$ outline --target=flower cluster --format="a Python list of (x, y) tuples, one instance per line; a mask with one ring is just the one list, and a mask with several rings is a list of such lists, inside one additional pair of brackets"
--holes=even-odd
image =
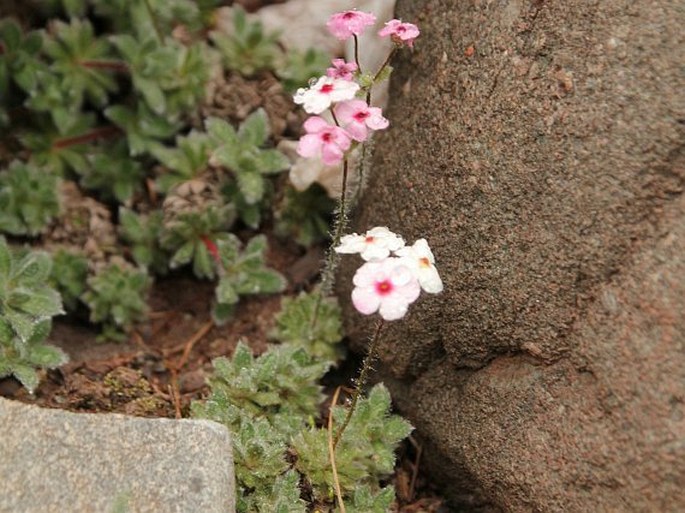
[[(368, 102), (358, 96), (367, 97), (366, 93), (373, 84), (362, 87), (359, 82), (362, 77), (358, 62), (347, 62), (343, 59), (334, 59), (325, 76), (311, 80), (309, 88), (299, 88), (294, 97), (295, 104), (301, 104), (306, 112), (313, 115), (304, 124), (305, 134), (298, 143), (297, 152), (300, 156), (307, 158), (319, 158), (328, 166), (340, 164), (355, 142), (362, 143), (369, 137), (370, 131), (381, 130), (388, 127), (389, 121), (383, 116), (380, 108), (370, 106)], [(367, 27), (375, 24), (376, 18), (373, 14), (352, 10), (333, 14), (327, 23), (328, 30), (341, 41), (354, 37), (357, 45), (357, 38)], [(419, 30), (415, 25), (395, 19), (388, 22), (378, 33), (380, 37), (389, 37), (396, 45), (412, 47), (414, 41), (419, 34)], [(332, 122), (321, 115), (330, 110)], [(372, 82), (381, 75), (382, 68), (373, 78)]]
[(347, 254), (359, 254), (366, 261), (356, 272), (353, 278), (354, 287), (352, 294), (352, 300), (355, 307), (362, 314), (369, 315), (378, 311), (384, 320), (396, 320), (404, 317), (410, 304), (418, 298), (421, 290), (430, 293), (442, 292), (443, 284), (435, 265), (435, 258), (426, 240), (422, 238), (417, 240), (412, 246), (406, 246), (402, 238), (385, 227), (375, 227), (362, 235), (354, 234), (343, 236), (339, 245), (333, 249), (338, 253)]

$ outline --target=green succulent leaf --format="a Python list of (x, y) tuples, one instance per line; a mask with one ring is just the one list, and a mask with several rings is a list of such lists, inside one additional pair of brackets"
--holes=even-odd
[(324, 51), (311, 48), (305, 51), (291, 50), (287, 52), (285, 60), (281, 66), (279, 66), (276, 72), (287, 91), (294, 93), (298, 88), (307, 86), (309, 81), (313, 78), (319, 77), (325, 74), (326, 69), (330, 64), (330, 55)]
[(238, 134), (238, 138), (245, 143), (257, 147), (259, 147), (265, 144), (270, 134), (269, 124), (267, 115), (264, 109), (259, 108), (244, 120), (239, 129)]
[(113, 65), (111, 47), (107, 41), (96, 37), (92, 26), (88, 21), (73, 17), (68, 24), (60, 21), (55, 21), (50, 32), (51, 36), (45, 39), (44, 50), (48, 57), (52, 59), (51, 70), (60, 80), (60, 87), (69, 92), (68, 97), (74, 109), (80, 109), (86, 98), (96, 106), (103, 107), (108, 103), (109, 94), (116, 92), (118, 88), (117, 83), (111, 71), (105, 69), (109, 63)]
[(13, 82), (28, 95), (34, 92), (38, 83), (38, 70), (47, 66), (39, 60), (39, 53), (42, 47), (43, 39), (40, 32), (35, 31), (24, 34), (20, 26), (11, 18), (0, 19), (0, 40), (3, 46), (3, 51), (0, 55), (0, 103), (5, 103), (12, 94), (10, 86)]
[[(344, 496), (352, 495), (357, 488), (364, 485), (378, 489), (378, 480), (392, 473), (395, 461), (394, 451), (397, 444), (409, 434), (412, 428), (403, 418), (390, 414), (391, 404), (390, 395), (385, 387), (381, 384), (375, 386), (369, 393), (368, 397), (360, 399), (347, 427), (336, 448), (336, 460), (339, 482)], [(298, 456), (296, 468), (306, 476), (319, 494), (333, 488), (333, 478), (328, 457), (328, 434), (324, 428), (311, 428), (296, 435), (292, 441), (293, 447)], [(346, 409), (337, 405), (333, 410), (334, 426), (341, 426), (346, 416)], [(319, 497), (325, 499), (325, 494)]]
[(89, 165), (87, 154), (93, 150), (93, 144), (85, 142), (88, 138), (83, 136), (93, 133), (95, 124), (95, 116), (91, 114), (79, 114), (71, 115), (69, 122), (64, 124), (58, 129), (51, 120), (43, 116), (34, 118), (34, 128), (19, 133), (19, 139), (31, 152), (31, 163), (52, 171), (55, 175), (66, 176), (69, 169), (81, 174), (85, 173)]
[(125, 132), (128, 142), (130, 155), (135, 156), (150, 153), (160, 146), (162, 141), (175, 135), (180, 127), (180, 122), (171, 122), (157, 115), (144, 103), (140, 102), (135, 111), (125, 105), (113, 105), (104, 111), (105, 116), (113, 122)]
[(68, 311), (75, 311), (79, 304), (79, 298), (85, 291), (88, 272), (88, 262), (85, 256), (75, 252), (71, 252), (64, 249), (59, 249), (53, 253), (53, 265), (50, 280), (51, 285), (56, 288), (61, 295), (65, 306)]
[(233, 11), (234, 30), (229, 34), (214, 32), (210, 33), (210, 38), (219, 51), (226, 66), (230, 69), (236, 70), (245, 76), (251, 76), (261, 70), (274, 69), (282, 54), (278, 46), (278, 33), (265, 34), (262, 23), (258, 21), (250, 22), (247, 18), (245, 11), (241, 8), (235, 7)]
[(164, 173), (156, 180), (162, 192), (166, 193), (176, 185), (199, 176), (207, 167), (212, 146), (208, 134), (193, 130), (186, 136), (177, 136), (175, 147), (158, 147), (153, 149), (152, 153), (166, 168)]
[(267, 183), (262, 175), (280, 172), (288, 168), (290, 164), (286, 156), (277, 150), (261, 148), (268, 138), (269, 130), (267, 116), (263, 109), (258, 109), (245, 120), (237, 132), (232, 126), (225, 121), (210, 117), (206, 124), (209, 135), (212, 141), (216, 146), (210, 158), (210, 164), (224, 166), (233, 172), (237, 189), (231, 187), (230, 194), (239, 193), (239, 197), (230, 198), (237, 204), (243, 203), (248, 207), (247, 211), (251, 221), (255, 221), (257, 210), (250, 208), (263, 200), (267, 189)]
[(133, 82), (134, 88), (152, 112), (170, 122), (178, 122), (183, 114), (196, 107), (203, 97), (206, 82), (209, 78), (210, 59), (205, 46), (198, 44), (187, 46), (173, 39), (168, 39), (162, 42), (148, 32), (146, 36), (137, 38), (128, 34), (114, 35), (110, 39), (122, 57), (128, 64)]
[(223, 146), (227, 147), (228, 154), (238, 152), (240, 140), (236, 131), (227, 121), (218, 118), (210, 117), (205, 122), (205, 126), (208, 134), (214, 144), (218, 146)]
[(119, 203), (126, 203), (137, 193), (141, 192), (145, 172), (141, 163), (130, 156), (127, 144), (123, 140), (111, 146), (91, 155), (89, 159), (90, 164), (81, 175), (80, 183), (83, 187), (100, 192), (103, 199), (108, 200), (116, 199)]
[(262, 235), (252, 238), (241, 254), (237, 250), (237, 238), (233, 237), (224, 241), (220, 241), (217, 246), (223, 267), (223, 273), (216, 290), (217, 305), (221, 310), (214, 312), (215, 319), (225, 321), (225, 315), (221, 315), (225, 309), (222, 305), (232, 305), (236, 303), (239, 295), (276, 293), (285, 289), (287, 283), (284, 277), (276, 271), (265, 267), (263, 255), (266, 249), (266, 238)]
[(312, 358), (304, 350), (285, 346), (273, 348), (262, 356), (255, 358), (246, 346), (238, 344), (232, 360), (221, 358), (214, 361), (215, 372), (210, 381), (212, 393), (205, 404), (194, 404), (194, 415), (225, 423), (235, 432), (248, 420), (265, 419), (283, 440), (306, 425), (308, 418), (316, 415), (320, 402), (324, 399), (317, 381), (330, 368), (330, 363)]
[(39, 235), (58, 214), (60, 209), (59, 199), (57, 195), (58, 183), (57, 177), (29, 163), (14, 161), (7, 170), (0, 170), (0, 231), (14, 235), (27, 235), (34, 236)]
[(125, 333), (131, 329), (134, 323), (141, 321), (145, 318), (148, 308), (146, 296), (150, 283), (150, 279), (144, 270), (131, 268), (116, 264), (110, 264), (95, 275), (87, 279), (87, 291), (80, 297), (90, 309), (90, 318), (92, 322), (103, 323), (109, 334)]
[(220, 206), (209, 206), (200, 212), (188, 212), (180, 214), (172, 221), (165, 223), (160, 238), (160, 243), (163, 248), (171, 252), (173, 255), (168, 266), (173, 269), (192, 262), (194, 271), (198, 278), (214, 278), (216, 274), (216, 265), (207, 248), (207, 244), (217, 245), (222, 244), (233, 244), (237, 238), (233, 235), (226, 232), (231, 226), (235, 219), (234, 207), (228, 204)]
[(10, 248), (4, 238), (0, 237), (0, 377), (13, 375), (31, 392), (37, 387), (39, 379), (35, 368), (53, 368), (66, 362), (66, 356), (61, 350), (44, 344), (51, 328), (51, 317), (63, 313), (59, 293), (47, 285), (46, 281), (51, 269), (50, 257), (47, 253), (28, 250), (15, 251)]
[(276, 317), (276, 328), (271, 332), (271, 337), (285, 343), (304, 348), (311, 354), (318, 357), (336, 361), (341, 357), (342, 349), (339, 343), (343, 335), (342, 330), (341, 309), (337, 302), (334, 298), (321, 298), (318, 292), (309, 293), (303, 292), (295, 298), (283, 298), (281, 310)]
[[(159, 210), (153, 211), (146, 215), (137, 213), (124, 207), (120, 207), (119, 214), (119, 233), (124, 242), (130, 245), (132, 256), (138, 265), (161, 275), (167, 274), (169, 265), (167, 252), (161, 247), (158, 235), (162, 229), (163, 223), (163, 212)], [(184, 263), (188, 262), (192, 256), (192, 244), (189, 257)]]
[(282, 238), (291, 238), (304, 247), (308, 247), (318, 242), (322, 242), (328, 237), (330, 217), (335, 207), (335, 202), (328, 196), (323, 188), (315, 183), (302, 193), (291, 187), (287, 188), (283, 197), (283, 201), (276, 208), (274, 213), (275, 223), (275, 233)]

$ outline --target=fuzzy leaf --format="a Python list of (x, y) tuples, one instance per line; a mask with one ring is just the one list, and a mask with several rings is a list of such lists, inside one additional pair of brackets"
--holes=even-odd
[(264, 180), (260, 174), (256, 172), (244, 172), (237, 175), (238, 186), (247, 204), (252, 205), (262, 199), (264, 192)]
[(34, 236), (40, 234), (59, 212), (58, 181), (56, 177), (33, 165), (14, 161), (6, 171), (0, 173), (0, 230), (16, 235), (29, 235)]
[(346, 510), (351, 513), (386, 513), (391, 510), (391, 506), (395, 500), (395, 490), (392, 486), (388, 486), (375, 493), (372, 492), (369, 486), (359, 486), (354, 490), (351, 503), (347, 502)]
[(269, 136), (269, 126), (267, 114), (263, 108), (259, 108), (248, 117), (241, 125), (239, 129), (238, 136), (243, 142), (257, 147), (262, 146), (266, 141)]
[(30, 348), (27, 359), (33, 366), (43, 368), (55, 368), (66, 363), (69, 359), (65, 352), (59, 348), (54, 346), (41, 344), (33, 346)]
[[(391, 405), (390, 396), (386, 388), (381, 384), (374, 387), (369, 393), (368, 397), (360, 399), (348, 426), (340, 440), (336, 452), (336, 460), (340, 485), (345, 496), (349, 496), (354, 490), (363, 485), (376, 486), (379, 479), (391, 473), (393, 469), (395, 459), (394, 450), (397, 444), (411, 432), (411, 427), (408, 422), (395, 415), (390, 414)], [(293, 446), (298, 456), (296, 467), (307, 476), (317, 491), (332, 489), (333, 483), (328, 459), (326, 430), (321, 428), (313, 428), (308, 431), (302, 432), (293, 439)], [(343, 422), (346, 415), (346, 409), (337, 405), (333, 410), (334, 425), (339, 427)]]
[(46, 252), (40, 251), (32, 251), (18, 262), (15, 274), (16, 278), (25, 286), (41, 286), (49, 278), (52, 266), (52, 262), (50, 257)]
[(239, 301), (238, 293), (233, 285), (230, 280), (223, 276), (221, 280), (220, 280), (215, 293), (217, 302), (222, 304), (226, 304), (233, 305)]
[(4, 288), (5, 284), (10, 277), (10, 275), (12, 268), (12, 256), (9, 247), (5, 241), (4, 237), (0, 236), (0, 287)]
[(79, 302), (79, 298), (85, 290), (88, 271), (88, 260), (82, 255), (73, 253), (60, 249), (53, 254), (53, 266), (50, 281), (52, 286), (56, 287), (62, 297), (65, 307), (69, 311), (73, 311), (77, 309)]
[(32, 394), (39, 384), (40, 380), (38, 375), (34, 368), (29, 365), (21, 364), (14, 364), (11, 368), (11, 372), (7, 373), (12, 375)]
[(249, 294), (268, 294), (280, 292), (284, 290), (287, 284), (286, 280), (281, 274), (274, 270), (266, 269), (261, 269), (250, 272), (245, 282), (241, 283), (237, 288), (237, 292), (242, 295)]
[(31, 337), (33, 333), (35, 324), (35, 320), (29, 316), (20, 312), (13, 310), (6, 310), (3, 315), (10, 324), (13, 330), (19, 338), (21, 342), (27, 342)]
[(179, 248), (173, 256), (170, 262), (170, 267), (173, 269), (185, 264), (192, 260), (195, 248), (195, 243), (192, 241), (188, 241)]
[[(62, 302), (60, 294), (56, 291), (46, 287), (32, 291), (28, 290), (25, 291), (26, 295), (25, 299), (17, 309), (22, 311), (37, 318), (41, 318), (50, 317), (64, 313), (62, 306)], [(20, 287), (12, 293), (24, 292)]]
[(226, 146), (230, 149), (237, 147), (239, 139), (235, 130), (227, 121), (217, 118), (210, 117), (205, 122), (205, 127), (211, 139), (217, 144)]
[[(249, 349), (239, 343), (232, 360), (218, 359), (214, 361), (215, 370), (214, 377), (210, 379), (212, 394), (207, 402), (214, 403), (216, 419), (225, 418), (218, 413), (224, 409), (236, 407), (240, 409), (242, 418), (266, 418), (274, 428), (283, 434), (289, 434), (304, 426), (308, 417), (316, 414), (320, 402), (322, 398), (320, 386), (315, 382), (329, 369), (330, 363), (313, 359), (302, 350), (283, 346), (274, 348), (257, 358), (253, 358)], [(229, 425), (232, 430), (239, 426)]]
[(318, 357), (336, 361), (340, 358), (342, 349), (338, 343), (342, 338), (342, 331), (341, 310), (335, 298), (320, 298), (318, 292), (308, 293), (303, 292), (296, 298), (283, 298), (281, 310), (276, 317), (276, 326), (270, 336), (284, 343), (288, 343), (298, 347), (303, 347), (311, 354)]
[(11, 342), (15, 335), (14, 331), (11, 326), (8, 320), (0, 317), (0, 344), (7, 344)]
[(0, 36), (6, 52), (12, 52), (18, 50), (19, 48), (22, 37), (22, 31), (18, 24), (13, 19), (3, 19), (0, 28)]
[(257, 170), (263, 174), (272, 174), (282, 172), (290, 167), (290, 162), (286, 156), (278, 150), (273, 149), (271, 150), (265, 150), (261, 152), (255, 157)]
[(289, 470), (283, 474), (278, 476), (269, 486), (264, 488), (269, 493), (256, 493), (251, 498), (255, 505), (257, 511), (263, 512), (284, 513), (305, 513), (307, 509), (306, 505), (300, 496), (299, 480), (300, 482), (299, 474), (293, 470)]

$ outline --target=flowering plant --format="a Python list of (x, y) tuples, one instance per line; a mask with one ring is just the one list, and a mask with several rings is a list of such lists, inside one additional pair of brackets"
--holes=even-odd
[(374, 227), (363, 235), (352, 234), (342, 237), (340, 245), (334, 248), (335, 252), (348, 254), (359, 253), (365, 263), (358, 268), (353, 278), (354, 287), (352, 294), (352, 301), (356, 309), (362, 314), (369, 315), (378, 311), (383, 320), (396, 320), (404, 317), (410, 304), (418, 298), (421, 290), (430, 293), (439, 293), (444, 288), (435, 264), (435, 258), (425, 238), (419, 239), (411, 246), (405, 246), (404, 240), (386, 227)]
[[(335, 459), (336, 447), (352, 418), (371, 366), (384, 321), (398, 320), (406, 315), (409, 305), (418, 299), (421, 290), (431, 293), (441, 292), (443, 285), (434, 263), (435, 259), (425, 239), (419, 239), (411, 246), (406, 246), (403, 238), (383, 226), (372, 228), (362, 235), (354, 234), (342, 236), (347, 218), (346, 192), (350, 154), (361, 144), (360, 175), (364, 165), (366, 144), (374, 131), (386, 129), (389, 125), (380, 108), (372, 106), (371, 99), (373, 86), (386, 79), (390, 70), (389, 64), (396, 50), (405, 46), (411, 48), (420, 31), (415, 25), (395, 19), (389, 21), (377, 34), (381, 37), (389, 37), (394, 44), (394, 48), (376, 73), (365, 73), (360, 64), (358, 36), (377, 21), (375, 15), (354, 10), (333, 14), (327, 24), (329, 31), (340, 40), (354, 39), (354, 63), (335, 58), (324, 76), (310, 80), (309, 88), (299, 88), (294, 96), (295, 103), (301, 105), (310, 116), (304, 123), (305, 133), (297, 143), (297, 152), (302, 158), (319, 160), (328, 166), (342, 165), (342, 187), (332, 241), (322, 274), (322, 281), (309, 328), (310, 332), (314, 331), (323, 297), (330, 293), (338, 254), (359, 254), (365, 262), (358, 268), (353, 278), (352, 303), (361, 314), (368, 315), (378, 312), (381, 317), (371, 341), (359, 375), (346, 417), (333, 438), (332, 433), (332, 417), (329, 417), (329, 456), (334, 478), (336, 494), (341, 510), (345, 512)], [(337, 401), (337, 393), (332, 402)]]
[[(376, 15), (354, 10), (332, 14), (326, 25), (333, 36), (341, 40), (354, 39), (354, 63), (339, 58), (333, 59), (325, 75), (311, 80), (309, 87), (298, 89), (294, 96), (295, 103), (301, 105), (307, 113), (313, 115), (304, 124), (305, 134), (298, 143), (297, 154), (307, 159), (315, 159), (327, 166), (348, 165), (348, 159), (355, 146), (367, 141), (373, 131), (382, 130), (389, 126), (389, 122), (382, 114), (381, 108), (371, 106), (371, 89), (378, 83), (387, 78), (390, 61), (396, 50), (404, 46), (411, 48), (420, 31), (415, 25), (395, 19), (389, 21), (377, 34), (381, 37), (389, 37), (395, 46), (379, 70), (372, 74), (363, 72), (359, 59), (359, 36), (369, 27), (376, 23)], [(346, 184), (347, 170), (343, 169), (343, 194)]]

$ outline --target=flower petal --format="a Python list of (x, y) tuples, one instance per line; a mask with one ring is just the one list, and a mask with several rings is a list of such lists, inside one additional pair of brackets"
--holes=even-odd
[(311, 116), (304, 122), (303, 126), (307, 133), (316, 133), (321, 131), (331, 126), (327, 121), (322, 118), (318, 116)]
[(311, 134), (307, 134), (300, 139), (298, 143), (297, 149), (297, 153), (301, 156), (307, 158), (313, 157), (319, 154), (321, 147), (322, 143), (320, 139), (317, 135)]
[(407, 312), (409, 303), (395, 296), (391, 296), (384, 299), (380, 304), (379, 313), (384, 320), (391, 321), (401, 319)]
[(440, 293), (443, 289), (443, 283), (435, 266), (431, 265), (432, 266), (420, 268), (417, 275), (421, 288), (428, 293)]
[(354, 306), (359, 312), (365, 315), (369, 315), (377, 311), (381, 303), (381, 299), (375, 292), (373, 288), (359, 287), (353, 289), (351, 297)]

